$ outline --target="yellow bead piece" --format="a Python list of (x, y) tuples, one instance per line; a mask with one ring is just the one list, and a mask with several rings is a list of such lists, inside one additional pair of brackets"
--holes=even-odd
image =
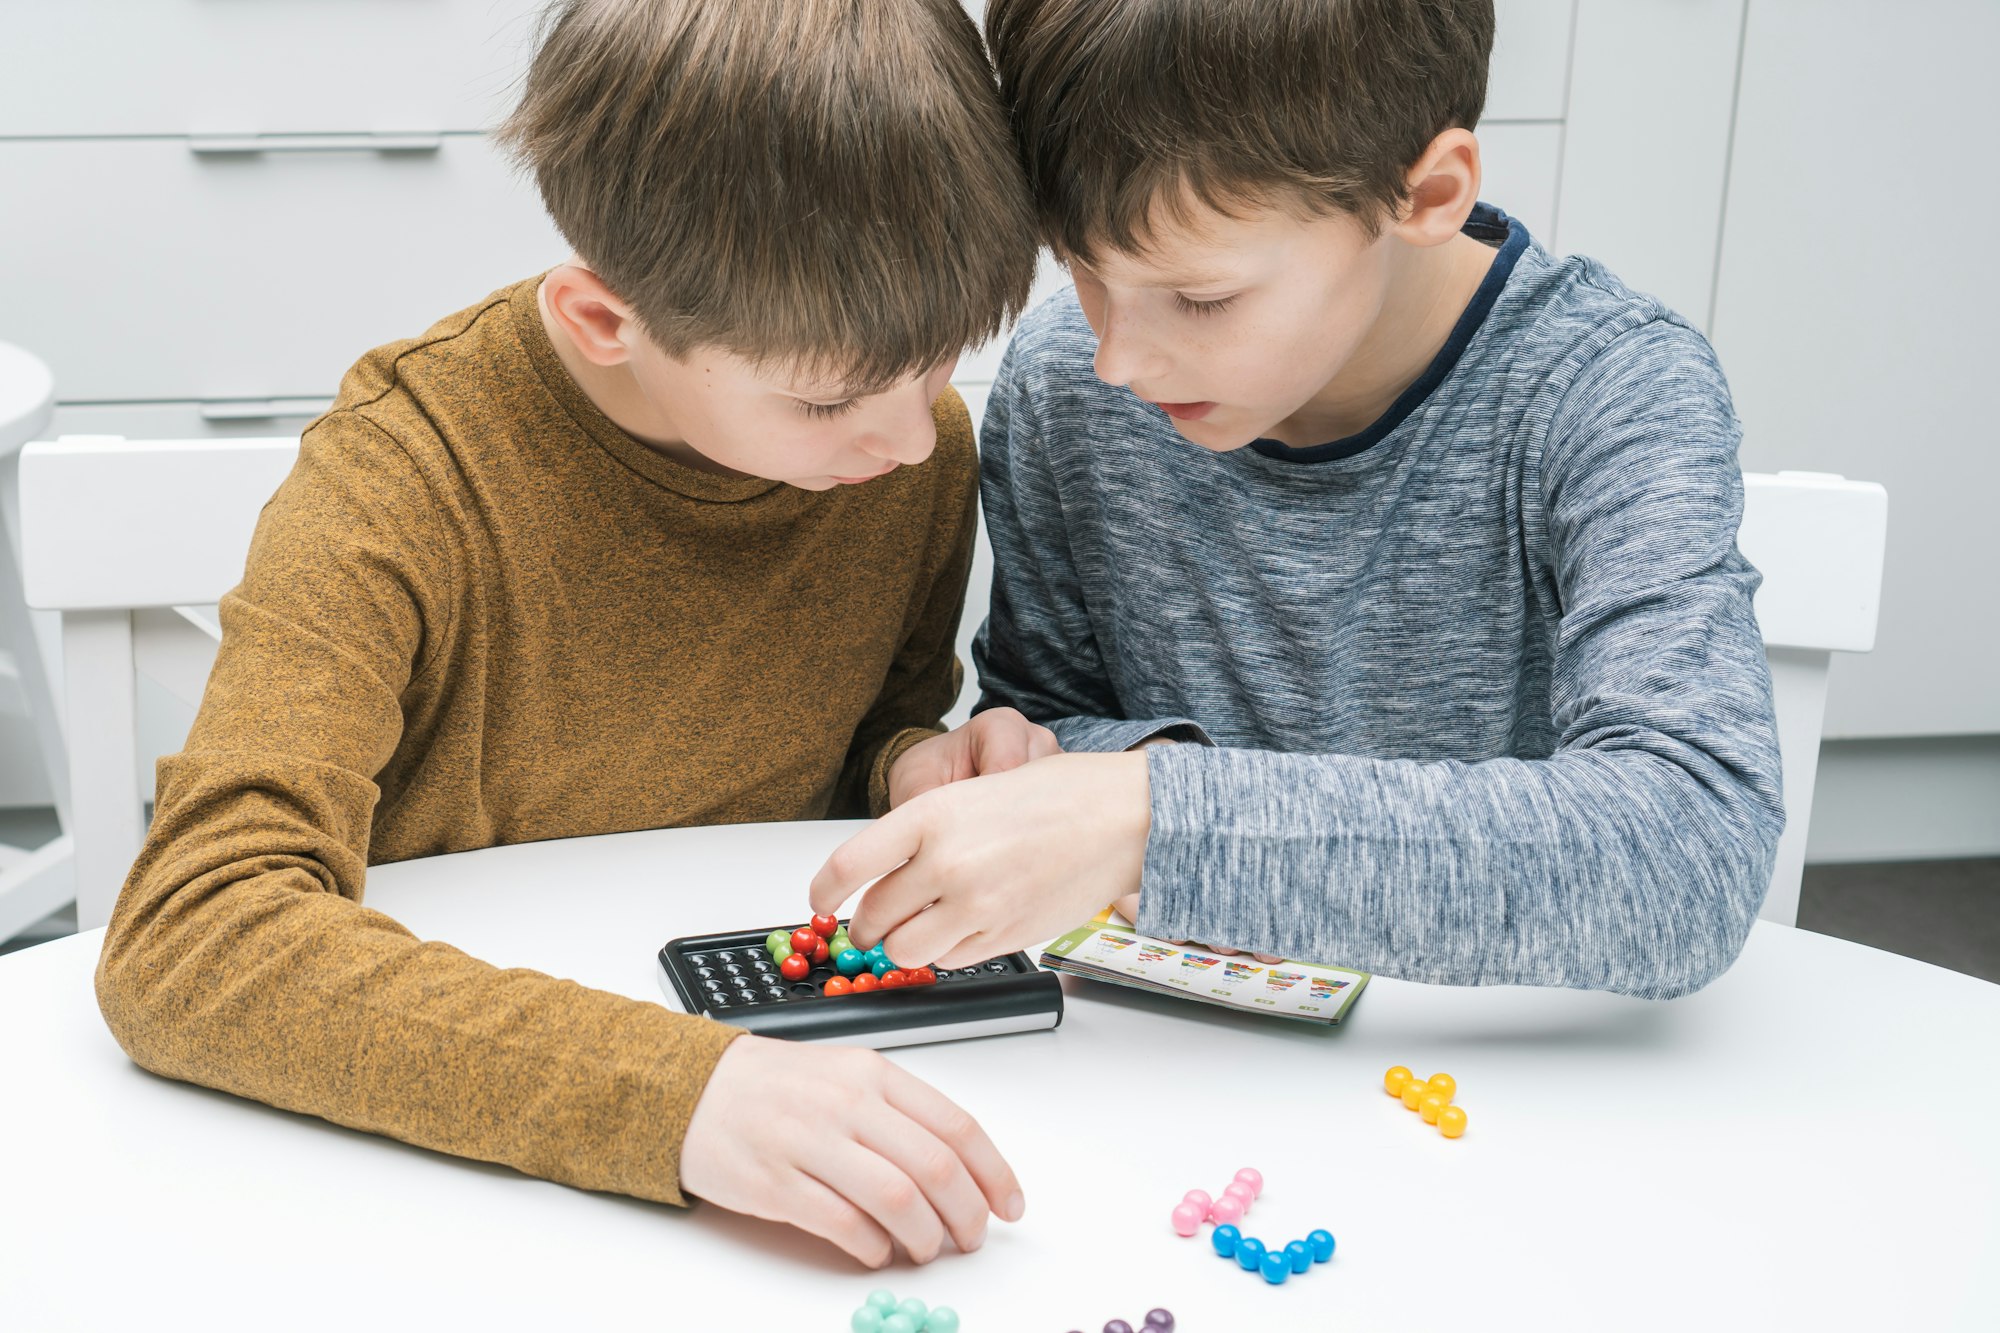
[(1427, 1084), (1413, 1078), (1404, 1085), (1399, 1095), (1405, 1108), (1413, 1111), (1418, 1109), (1420, 1098), (1428, 1089)]
[(1448, 1105), (1455, 1095), (1457, 1085), (1455, 1079), (1447, 1073), (1437, 1073), (1432, 1075), (1428, 1081), (1430, 1088), (1442, 1095)]
[(1419, 1099), (1418, 1112), (1425, 1123), (1434, 1124), (1439, 1123), (1440, 1114), (1448, 1104), (1444, 1098), (1434, 1090), (1429, 1090)]
[(1400, 1096), (1404, 1086), (1414, 1078), (1413, 1072), (1408, 1068), (1403, 1066), (1396, 1066), (1389, 1069), (1384, 1076), (1384, 1088), (1391, 1096)]
[(1447, 1106), (1442, 1108), (1437, 1118), (1440, 1133), (1445, 1137), (1454, 1139), (1463, 1135), (1467, 1127), (1467, 1116), (1463, 1108), (1456, 1106)]

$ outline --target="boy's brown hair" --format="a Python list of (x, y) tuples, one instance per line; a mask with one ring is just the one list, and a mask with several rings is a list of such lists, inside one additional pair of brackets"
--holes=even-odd
[(554, 221), (583, 260), (631, 307), (652, 341), (676, 357), (704, 345), (839, 382), (850, 394), (878, 391), (996, 334), (1026, 303), (1037, 250), (1031, 205), (976, 26), (955, 0), (564, 0), (550, 8), (520, 103), (498, 136), (532, 172)]
[(989, 0), (986, 31), (1045, 236), (1053, 245), (1087, 261), (1099, 247), (1142, 252), (1162, 216), (1186, 224), (1194, 202), (1236, 217), (1248, 205), (1282, 206), (1312, 217), (1345, 211), (1375, 233), (1406, 201), (1405, 174), (1444, 129), (1475, 126), (1483, 108), (1494, 21), (1492, 0)]

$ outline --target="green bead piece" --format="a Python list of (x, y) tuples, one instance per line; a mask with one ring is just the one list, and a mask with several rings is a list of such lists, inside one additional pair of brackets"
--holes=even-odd
[(886, 1315), (896, 1310), (896, 1299), (892, 1293), (886, 1289), (878, 1289), (870, 1293), (867, 1299), (867, 1304)]
[(897, 1306), (898, 1312), (908, 1317), (912, 1322), (916, 1330), (924, 1330), (928, 1308), (922, 1300), (912, 1297), (903, 1299)]
[(791, 952), (789, 941), (789, 933), (780, 929), (772, 931), (766, 938), (764, 942), (767, 950), (776, 961), (782, 954)]
[(881, 1333), (919, 1333), (920, 1325), (899, 1310), (885, 1316), (881, 1323)]
[(882, 1313), (871, 1305), (864, 1305), (853, 1312), (850, 1324), (852, 1333), (880, 1333), (882, 1326)]
[(941, 1306), (930, 1309), (924, 1333), (958, 1333), (960, 1322), (958, 1314), (949, 1306)]

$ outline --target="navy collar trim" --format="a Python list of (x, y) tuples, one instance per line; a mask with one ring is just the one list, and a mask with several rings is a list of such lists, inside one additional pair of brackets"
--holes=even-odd
[(1443, 346), (1421, 376), (1398, 397), (1385, 413), (1361, 432), (1320, 445), (1293, 447), (1271, 439), (1256, 439), (1248, 446), (1266, 457), (1290, 463), (1315, 463), (1352, 458), (1384, 440), (1414, 412), (1450, 374), (1494, 306), (1514, 266), (1529, 244), (1530, 236), (1522, 224), (1491, 204), (1476, 204), (1462, 231), (1483, 242), (1501, 242), (1493, 263)]

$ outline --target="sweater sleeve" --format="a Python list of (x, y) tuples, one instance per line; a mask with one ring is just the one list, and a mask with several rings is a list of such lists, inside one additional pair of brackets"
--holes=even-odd
[(901, 640), (876, 699), (855, 730), (831, 812), (835, 816), (879, 816), (889, 809), (888, 775), (896, 760), (913, 745), (946, 731), (942, 721), (957, 700), (964, 676), (955, 648), (978, 523), (977, 456), (968, 411), (956, 390), (947, 389), (932, 406), (938, 441), (929, 463), (934, 487), (931, 522), (923, 569), (905, 618)]
[(976, 711), (1008, 705), (1052, 730), (1065, 751), (1110, 752), (1125, 750), (1156, 736), (1207, 744), (1210, 738), (1191, 718), (1127, 718), (1122, 710), (1084, 600), (1083, 583), (1029, 393), (1010, 346), (989, 399), (982, 433), (981, 488), (995, 570), (988, 617), (973, 641), (973, 655), (982, 691)]
[(1704, 341), (1681, 325), (1659, 320), (1618, 336), (1553, 392), (1534, 503), (1546, 514), (1548, 563), (1560, 604), (1551, 692), (1557, 747), (1548, 758), (1428, 762), (1171, 746), (1149, 753), (1153, 822), (1144, 865), (1140, 928), (1436, 983), (1566, 985), (1665, 999), (1697, 989), (1724, 971), (1738, 954), (1766, 891), (1783, 818), (1771, 684), (1751, 600), (1759, 578), (1734, 545), (1742, 505), (1737, 426), (1722, 375)]
[(109, 923), (96, 979), (99, 1004), (114, 1037), (146, 1069), (436, 1150), (501, 1164), (561, 1183), (679, 1203), (679, 1147), (694, 1106), (733, 1029), (523, 969), (498, 970), (441, 942), (425, 941), (362, 902), (377, 775), (398, 746), (406, 691), (446, 664), (458, 564), (422, 476), (395, 442), (348, 411), (318, 422), (304, 439), (298, 464), (261, 516), (242, 583), (222, 602), (223, 641), (187, 748), (160, 762), (154, 822)]

